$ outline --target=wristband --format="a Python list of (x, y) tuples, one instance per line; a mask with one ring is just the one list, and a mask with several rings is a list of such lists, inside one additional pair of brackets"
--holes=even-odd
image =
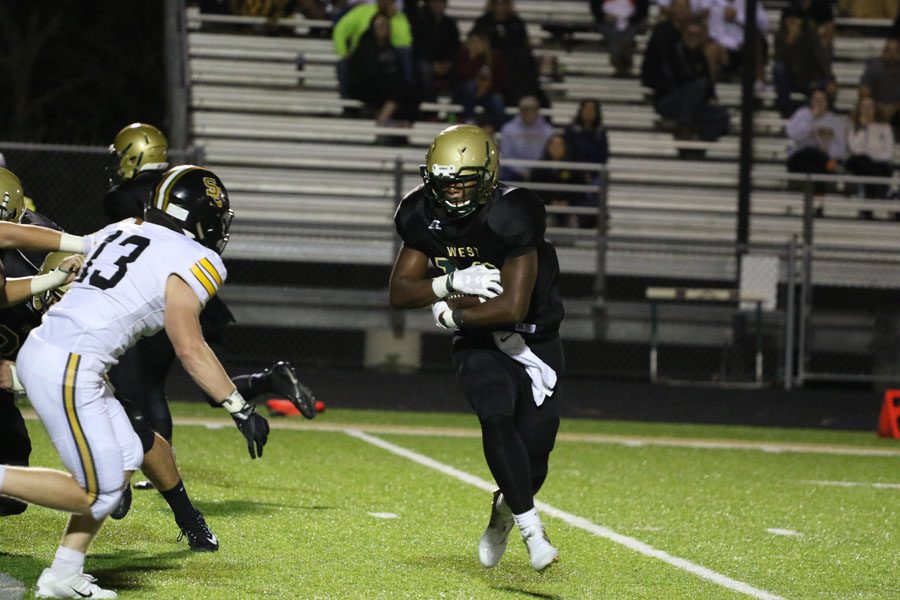
[(445, 310), (438, 316), (438, 320), (442, 327), (448, 329), (457, 327), (457, 324), (453, 318), (456, 311)]
[(59, 247), (59, 251), (77, 253), (85, 253), (87, 242), (83, 236), (77, 236), (66, 233), (61, 233)]
[(433, 292), (438, 299), (442, 299), (449, 295), (450, 291), (450, 280), (451, 274), (446, 274), (432, 279), (432, 288)]
[(248, 405), (237, 389), (235, 389), (221, 404), (229, 413), (234, 414), (244, 409)]
[(45, 274), (32, 277), (30, 281), (31, 295), (37, 295), (49, 290), (54, 289), (64, 284), (69, 274), (69, 272), (57, 268)]
[(18, 377), (16, 367), (14, 363), (9, 363), (9, 366), (11, 378), (11, 387), (9, 391), (13, 392), (15, 394), (25, 394), (25, 389)]

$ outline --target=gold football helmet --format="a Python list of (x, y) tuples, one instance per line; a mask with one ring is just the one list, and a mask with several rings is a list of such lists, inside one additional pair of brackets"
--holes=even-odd
[(427, 196), (452, 217), (467, 216), (488, 202), (498, 181), (499, 163), (499, 153), (492, 137), (479, 127), (472, 125), (455, 125), (445, 129), (436, 136), (426, 154), (426, 164), (419, 167)]
[[(65, 285), (46, 291), (34, 296), (32, 301), (34, 308), (41, 312), (45, 312), (54, 304), (59, 301), (68, 290), (71, 284), (65, 284)], [(59, 251), (48, 253), (40, 267), (38, 275), (44, 275), (56, 269), (64, 259), (74, 253)]]
[(25, 207), (25, 197), (23, 191), (22, 185), (18, 177), (8, 169), (0, 167), (0, 197), (0, 220), (12, 222), (17, 222), (20, 218)]
[(142, 167), (149, 164), (167, 163), (168, 141), (162, 132), (154, 126), (143, 123), (134, 123), (122, 129), (116, 136), (113, 143), (109, 148), (112, 159), (110, 169), (110, 177), (111, 183), (117, 183), (131, 179), (136, 176)]

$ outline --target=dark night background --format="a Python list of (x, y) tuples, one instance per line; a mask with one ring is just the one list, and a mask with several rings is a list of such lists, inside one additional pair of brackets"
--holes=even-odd
[(163, 2), (158, 0), (120, 1), (29, 0), (13, 2), (0, 2), (0, 74), (3, 92), (0, 96), (0, 140), (73, 144), (108, 145), (122, 125), (136, 121), (148, 121), (165, 129), (165, 96), (163, 50)]

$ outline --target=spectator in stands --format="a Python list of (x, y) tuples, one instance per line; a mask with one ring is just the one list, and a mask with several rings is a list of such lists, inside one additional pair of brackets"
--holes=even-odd
[[(746, 19), (745, 0), (706, 0), (706, 7), (708, 11), (708, 33), (710, 41), (707, 46), (711, 68), (711, 74), (715, 80), (722, 73), (732, 76), (739, 75), (743, 64), (744, 26)], [(768, 19), (761, 1), (757, 6), (756, 20), (758, 31), (753, 43), (755, 58), (755, 94), (760, 98), (765, 90), (765, 68), (768, 55), (765, 35), (768, 29)]]
[(633, 63), (633, 57), (636, 47), (634, 39), (636, 34), (646, 30), (649, 7), (649, 0), (590, 0), (590, 6), (596, 22), (597, 29), (603, 36), (607, 44), (610, 62), (614, 68), (617, 77), (626, 77), (630, 75)]
[(510, 73), (517, 74), (511, 79), (506, 99), (507, 105), (517, 104), (520, 98), (527, 95), (536, 96), (545, 107), (548, 103), (539, 83), (539, 71), (528, 40), (526, 24), (514, 10), (513, 0), (487, 0), (485, 11), (474, 23), (473, 28), (486, 31), (490, 37), (492, 48), (503, 55)]
[[(554, 132), (552, 125), (539, 113), (540, 105), (538, 99), (533, 96), (525, 96), (518, 103), (519, 114), (503, 126), (500, 131), (502, 152), (505, 159), (539, 160), (543, 152), (547, 141)], [(508, 163), (501, 165), (500, 178), (504, 180), (522, 181), (528, 179), (530, 172), (529, 168), (508, 166)]]
[[(600, 105), (597, 100), (588, 99), (582, 101), (572, 123), (567, 126), (564, 131), (565, 140), (570, 161), (577, 162), (608, 164), (609, 148), (607, 133), (603, 125), (603, 120)], [(590, 183), (603, 187), (608, 179), (605, 173), (593, 171), (587, 173)], [(596, 223), (596, 217), (590, 218), (580, 215), (579, 222), (582, 227), (593, 227)], [(590, 193), (587, 197), (588, 205), (597, 206), (599, 199), (596, 194)]]
[(463, 108), (460, 118), (466, 122), (473, 120), (476, 106), (481, 106), (495, 130), (499, 129), (506, 122), (504, 96), (508, 86), (508, 74), (505, 60), (502, 54), (491, 48), (489, 35), (483, 30), (474, 29), (468, 33), (465, 45), (459, 50), (456, 64), (460, 79), (458, 91), (458, 100)]
[(889, 122), (895, 129), (900, 130), (900, 38), (888, 38), (885, 43), (880, 57), (869, 62), (862, 77), (860, 84), (860, 96), (865, 97), (872, 97), (876, 105), (876, 111), (880, 119)]
[(827, 52), (830, 60), (833, 54), (832, 50), (835, 31), (834, 15), (832, 3), (828, 0), (791, 0), (789, 7), (795, 10), (801, 19), (811, 24), (816, 30), (819, 36), (820, 41)]
[(415, 119), (417, 107), (414, 87), (408, 84), (404, 74), (402, 61), (397, 50), (391, 43), (391, 22), (385, 14), (377, 14), (372, 20), (371, 25), (361, 38), (349, 58), (348, 65), (348, 89), (350, 97), (362, 101), (368, 108), (376, 113), (376, 122), (383, 125), (395, 121), (410, 121)]
[[(532, 170), (530, 181), (540, 183), (569, 185), (574, 184), (589, 184), (590, 176), (586, 171), (555, 167), (540, 167)], [(541, 190), (539, 194), (547, 205), (555, 207), (582, 207), (588, 204), (586, 193), (582, 192), (551, 190)], [(563, 134), (552, 134), (546, 143), (540, 158), (545, 161), (564, 162), (572, 160)], [(573, 214), (548, 212), (547, 217), (547, 225), (553, 227), (577, 227), (579, 223), (577, 215)]]
[(460, 34), (456, 20), (446, 14), (447, 0), (427, 0), (424, 7), (417, 11), (413, 25), (413, 48), (422, 97), (428, 100), (434, 100), (439, 92), (452, 90), (454, 86), (454, 68), (460, 46)]
[(791, 93), (799, 93), (808, 94), (811, 89), (818, 88), (825, 89), (831, 102), (838, 90), (832, 71), (829, 53), (823, 45), (813, 22), (803, 18), (803, 14), (794, 7), (788, 7), (782, 14), (781, 23), (775, 38), (775, 56), (773, 68), (773, 78), (777, 95), (776, 106), (782, 116), (787, 118), (803, 105), (791, 99)]
[(342, 97), (350, 97), (348, 86), (348, 58), (370, 26), (375, 14), (384, 14), (390, 21), (391, 43), (401, 62), (404, 80), (409, 86), (413, 80), (412, 36), (411, 27), (405, 13), (397, 10), (395, 0), (378, 0), (374, 3), (365, 3), (356, 5), (341, 17), (332, 30), (332, 37), (335, 52), (339, 58), (336, 68), (340, 93)]
[(705, 36), (703, 23), (695, 19), (690, 20), (679, 30), (675, 24), (680, 20), (679, 15), (688, 12), (688, 0), (673, 0), (670, 8), (673, 19), (657, 24), (648, 43), (642, 66), (641, 78), (644, 85), (652, 89), (654, 94), (654, 106), (659, 116), (675, 121), (675, 139), (700, 139), (706, 141), (715, 141), (727, 132), (729, 121), (728, 111), (715, 103), (715, 90), (704, 49)]
[[(787, 166), (789, 173), (814, 173), (823, 174), (836, 172), (839, 164), (846, 156), (847, 130), (846, 119), (830, 112), (827, 95), (823, 89), (816, 89), (811, 93), (809, 105), (798, 109), (791, 118), (785, 128), (789, 139)], [(824, 186), (817, 186), (818, 191), (822, 190)]]
[[(860, 98), (851, 116), (851, 122), (847, 135), (847, 146), (850, 155), (845, 164), (846, 169), (854, 175), (880, 177), (889, 177), (893, 171), (892, 161), (894, 150), (894, 137), (892, 129), (888, 124), (876, 122), (876, 106), (873, 98), (865, 96)], [(886, 198), (888, 185), (865, 184), (858, 187), (867, 198)], [(862, 216), (872, 216), (869, 213)]]

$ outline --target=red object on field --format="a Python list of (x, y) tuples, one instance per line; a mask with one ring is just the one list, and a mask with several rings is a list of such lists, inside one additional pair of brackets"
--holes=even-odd
[(900, 390), (894, 389), (888, 389), (885, 393), (883, 403), (880, 414), (877, 432), (879, 436), (900, 439)]
[[(273, 415), (284, 416), (295, 416), (301, 414), (298, 409), (294, 406), (292, 402), (286, 399), (275, 398), (267, 401), (267, 406), (269, 410)], [(325, 403), (318, 399), (315, 404), (316, 413), (320, 413), (325, 411), (326, 407)]]

